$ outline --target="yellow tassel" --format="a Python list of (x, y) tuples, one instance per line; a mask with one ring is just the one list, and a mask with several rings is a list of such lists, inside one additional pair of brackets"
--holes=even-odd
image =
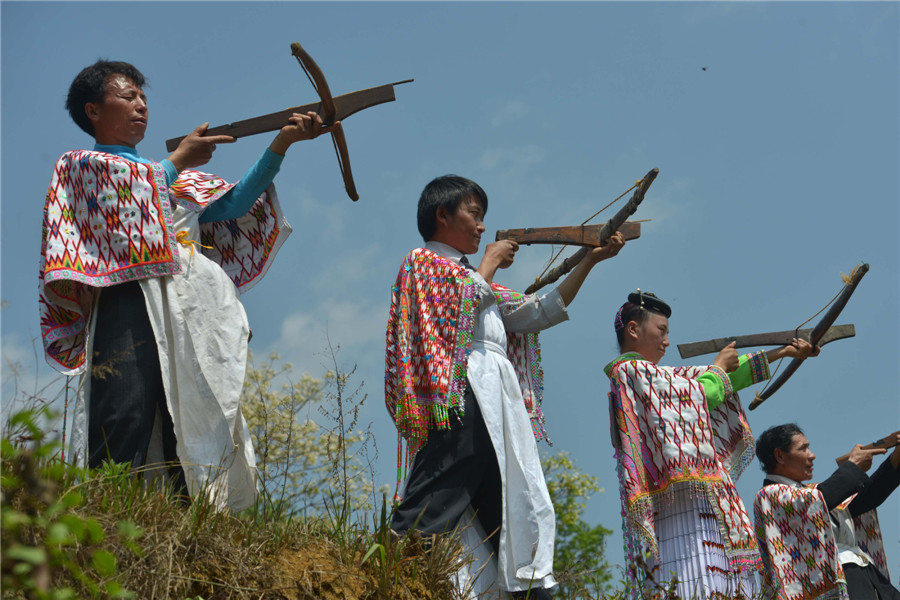
[(189, 248), (191, 256), (195, 255), (194, 254), (194, 245), (204, 248), (209, 249), (214, 249), (210, 246), (206, 246), (195, 240), (188, 239), (188, 230), (180, 230), (176, 235), (176, 241), (184, 246)]

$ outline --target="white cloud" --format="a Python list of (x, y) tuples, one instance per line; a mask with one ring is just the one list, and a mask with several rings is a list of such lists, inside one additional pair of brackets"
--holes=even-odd
[[(309, 223), (314, 223), (317, 235), (327, 239), (340, 239), (344, 233), (344, 224), (343, 205), (329, 200), (324, 200), (314, 197), (303, 186), (294, 186), (289, 192), (279, 193), (282, 203), (285, 204), (285, 198), (290, 198), (289, 204), (298, 205), (294, 207), (284, 207), (288, 220), (294, 228), (295, 234), (300, 231), (309, 231)], [(299, 213), (299, 217), (292, 218), (299, 224), (293, 224), (291, 216)]]
[(496, 111), (491, 121), (491, 125), (495, 127), (501, 126), (518, 120), (527, 116), (530, 112), (526, 104), (520, 100), (515, 100), (506, 104)]
[(512, 148), (493, 148), (483, 151), (478, 160), (478, 166), (485, 169), (515, 169), (529, 166), (543, 162), (546, 157), (546, 152), (539, 146), (532, 144), (528, 144), (523, 146)]
[[(353, 246), (351, 251), (328, 262), (320, 271), (320, 275), (311, 282), (313, 290), (319, 295), (330, 295), (347, 294), (357, 292), (361, 289), (370, 288), (373, 283), (377, 286), (379, 282), (371, 281), (373, 272), (381, 261), (385, 261), (385, 254), (380, 243), (372, 238), (363, 238), (358, 236), (353, 239), (353, 244), (361, 243), (366, 245)], [(339, 272), (340, 277), (332, 277), (327, 275)], [(389, 284), (385, 283), (382, 287), (386, 290)]]
[[(372, 367), (376, 363), (361, 365), (362, 361), (371, 361), (372, 355), (378, 355), (377, 364), (383, 363), (384, 330), (387, 317), (386, 311), (367, 302), (337, 301), (327, 298), (311, 311), (298, 311), (287, 316), (282, 322), (280, 338), (272, 345), (282, 354), (282, 358), (291, 362), (299, 372), (308, 372), (314, 376), (320, 375), (324, 369), (332, 368), (330, 356), (328, 352), (329, 341), (334, 348), (340, 347), (339, 365), (348, 368), (357, 363), (362, 367)], [(347, 357), (351, 364), (343, 366), (340, 361), (341, 357)]]

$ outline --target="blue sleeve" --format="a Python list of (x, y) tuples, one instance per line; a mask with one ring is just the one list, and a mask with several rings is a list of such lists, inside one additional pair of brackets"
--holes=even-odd
[(245, 174), (236, 185), (200, 214), (199, 222), (206, 223), (238, 218), (246, 213), (274, 179), (279, 170), (284, 157), (273, 152), (267, 148), (262, 156)]
[(160, 164), (164, 167), (166, 181), (168, 188), (174, 183), (178, 176), (178, 172), (174, 165), (171, 161), (167, 159), (163, 159)]

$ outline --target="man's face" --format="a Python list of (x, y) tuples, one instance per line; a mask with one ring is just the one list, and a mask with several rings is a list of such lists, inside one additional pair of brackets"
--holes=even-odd
[(813, 463), (816, 457), (811, 450), (809, 440), (802, 434), (798, 433), (793, 436), (791, 444), (788, 450), (775, 449), (776, 473), (799, 482), (810, 480), (813, 474)]
[[(665, 354), (669, 343), (668, 335), (669, 329), (668, 319), (664, 315), (654, 312), (640, 325), (633, 321), (629, 325), (629, 333), (635, 336), (632, 340), (631, 349), (657, 365)], [(632, 330), (632, 323), (635, 327)]]
[(149, 112), (145, 93), (130, 79), (118, 73), (107, 77), (106, 88), (102, 103), (86, 103), (85, 110), (87, 115), (93, 123), (95, 140), (100, 144), (119, 145), (134, 147), (143, 139), (148, 122)]
[(454, 213), (450, 214), (442, 208), (438, 209), (437, 216), (437, 230), (433, 239), (447, 244), (464, 254), (470, 255), (478, 252), (482, 233), (486, 230), (483, 222), (484, 212), (480, 203), (476, 198), (469, 197), (462, 200)]

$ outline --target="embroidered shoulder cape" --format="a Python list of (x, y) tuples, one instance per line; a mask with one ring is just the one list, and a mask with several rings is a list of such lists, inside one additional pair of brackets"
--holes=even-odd
[[(135, 163), (105, 152), (77, 150), (66, 153), (58, 160), (46, 195), (39, 276), (40, 323), (46, 359), (51, 366), (67, 375), (76, 375), (84, 370), (86, 326), (89, 320), (94, 289), (129, 281), (178, 274), (181, 268), (177, 258), (179, 250), (172, 224), (174, 204), (200, 212), (234, 186), (212, 175), (190, 170), (183, 171), (169, 190), (162, 165)], [(274, 186), (270, 186), (245, 215), (237, 219), (201, 225), (201, 244), (212, 248), (202, 250), (208, 257), (219, 264), (242, 291), (250, 288), (265, 274), (277, 249), (291, 231), (281, 212)]]
[[(659, 561), (654, 502), (667, 502), (675, 484), (689, 485), (695, 494), (706, 496), (714, 511), (731, 564), (741, 569), (758, 565), (759, 557), (751, 523), (734, 483), (752, 459), (754, 447), (752, 435), (744, 412), (728, 376), (716, 366), (660, 367), (633, 352), (621, 356), (606, 366), (605, 371), (610, 378), (611, 437), (616, 454), (623, 510), (623, 530), (628, 558), (633, 561), (646, 549)], [(712, 372), (723, 382), (726, 392), (724, 401), (711, 412), (708, 408), (704, 388), (697, 378), (705, 372)]]
[[(462, 413), (468, 363), (479, 300), (476, 285), (466, 269), (427, 249), (421, 248), (410, 252), (403, 262), (392, 290), (392, 298), (386, 337), (385, 402), (400, 434), (407, 442), (407, 465), (427, 440), (429, 429), (447, 429), (450, 425), (450, 414), (455, 411)], [(517, 334), (507, 332), (507, 355), (514, 367), (537, 440), (546, 438), (541, 409), (543, 377), (537, 333)], [(492, 284), (501, 314), (513, 310), (525, 300), (525, 296), (496, 284)]]
[[(755, 530), (762, 557), (762, 590), (765, 598), (783, 600), (848, 599), (847, 586), (829, 513), (821, 492), (812, 487), (795, 487), (779, 483), (764, 486), (757, 494), (754, 503)], [(876, 512), (874, 509), (853, 519), (858, 545), (874, 560), (876, 566), (890, 579)], [(855, 495), (843, 502), (835, 511), (845, 511)]]

